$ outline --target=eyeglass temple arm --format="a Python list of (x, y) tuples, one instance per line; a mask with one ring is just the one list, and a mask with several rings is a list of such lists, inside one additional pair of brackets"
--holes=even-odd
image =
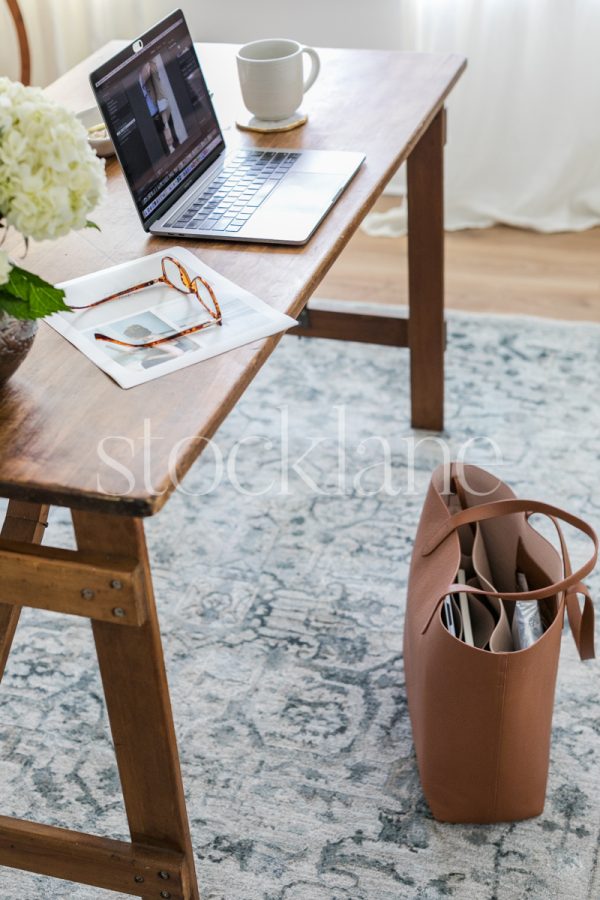
[(78, 306), (70, 306), (70, 310), (78, 310), (94, 308), (102, 304), (149, 287), (165, 280), (163, 276), (161, 276), (156, 278), (134, 286), (113, 294), (89, 304)]
[(97, 340), (109, 342), (121, 346), (129, 348), (138, 348), (147, 349), (182, 338), (186, 336), (217, 325), (221, 325), (222, 321), (210, 321), (183, 330), (170, 335), (147, 342), (137, 343), (123, 341), (113, 338), (101, 333), (95, 333), (93, 337)]

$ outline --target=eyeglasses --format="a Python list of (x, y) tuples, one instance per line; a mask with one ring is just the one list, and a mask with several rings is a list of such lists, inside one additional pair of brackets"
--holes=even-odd
[(162, 275), (156, 278), (136, 285), (86, 305), (69, 307), (73, 310), (90, 309), (160, 283), (164, 284), (182, 294), (195, 296), (203, 310), (209, 315), (211, 319), (169, 335), (144, 342), (128, 342), (100, 333), (95, 333), (93, 338), (129, 348), (151, 348), (198, 332), (215, 325), (222, 326), (222, 314), (213, 288), (205, 279), (198, 275), (192, 278), (179, 260), (170, 256), (164, 256), (161, 261)]

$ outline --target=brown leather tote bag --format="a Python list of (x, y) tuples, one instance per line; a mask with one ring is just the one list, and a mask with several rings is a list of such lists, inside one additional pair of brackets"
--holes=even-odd
[[(404, 655), (407, 696), (420, 775), (425, 796), (436, 819), (451, 822), (486, 823), (518, 820), (539, 815), (544, 807), (549, 760), (552, 714), (562, 628), (565, 610), (582, 660), (594, 657), (594, 611), (588, 591), (581, 581), (595, 566), (599, 544), (593, 529), (580, 519), (544, 502), (517, 499), (510, 488), (491, 474), (473, 465), (440, 466), (433, 474), (420, 519), (410, 570), (404, 638)], [(447, 630), (443, 601), (466, 590), (463, 582), (456, 584), (459, 568), (473, 564), (480, 575), (469, 582), (468, 592), (474, 615), (468, 617), (479, 644), (474, 646)], [(509, 650), (510, 624), (515, 615), (516, 601), (524, 601), (520, 609), (530, 610), (529, 602), (537, 601), (544, 632), (526, 649)], [(573, 573), (560, 524), (561, 519), (590, 537), (595, 547), (591, 560)], [(561, 554), (528, 522), (534, 512), (549, 516), (559, 535)], [(528, 591), (518, 591), (517, 573), (525, 573)], [(584, 596), (583, 610), (577, 595)]]

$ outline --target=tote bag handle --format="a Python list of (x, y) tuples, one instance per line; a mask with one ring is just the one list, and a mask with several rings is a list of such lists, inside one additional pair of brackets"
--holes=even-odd
[[(575, 641), (582, 659), (593, 658), (594, 610), (589, 592), (581, 582), (594, 568), (598, 557), (598, 538), (593, 528), (583, 520), (557, 507), (536, 500), (506, 499), (461, 510), (446, 521), (426, 544), (422, 556), (428, 556), (460, 526), (523, 512), (528, 516), (537, 513), (548, 515), (557, 529), (563, 555), (564, 577), (561, 581), (532, 591), (500, 593), (472, 587), (469, 592), (511, 601), (528, 601), (545, 599), (561, 592), (566, 592), (567, 613)], [(576, 571), (572, 572), (566, 542), (558, 521), (563, 521), (579, 530), (592, 540), (594, 550), (589, 560)], [(464, 585), (452, 584), (437, 601), (423, 630), (427, 631), (435, 613), (446, 595), (464, 590)], [(583, 613), (576, 598), (579, 593), (585, 597)]]

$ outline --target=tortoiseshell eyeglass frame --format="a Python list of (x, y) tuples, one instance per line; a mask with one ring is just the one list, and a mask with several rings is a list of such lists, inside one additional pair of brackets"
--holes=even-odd
[[(94, 333), (94, 339), (112, 343), (127, 348), (151, 348), (198, 332), (214, 325), (222, 326), (222, 313), (212, 286), (202, 277), (198, 275), (192, 278), (179, 260), (171, 256), (164, 256), (161, 261), (162, 275), (148, 281), (133, 286), (86, 305), (70, 307), (73, 311), (90, 309), (160, 283), (164, 284), (182, 294), (187, 295), (194, 294), (202, 307), (209, 314), (211, 320), (179, 331), (167, 336), (145, 342), (126, 342), (101, 333)], [(173, 263), (179, 271), (183, 287), (179, 287), (172, 282), (167, 273), (166, 266), (167, 261)], [(207, 290), (213, 305), (214, 309), (210, 308), (200, 294), (199, 283)]]

